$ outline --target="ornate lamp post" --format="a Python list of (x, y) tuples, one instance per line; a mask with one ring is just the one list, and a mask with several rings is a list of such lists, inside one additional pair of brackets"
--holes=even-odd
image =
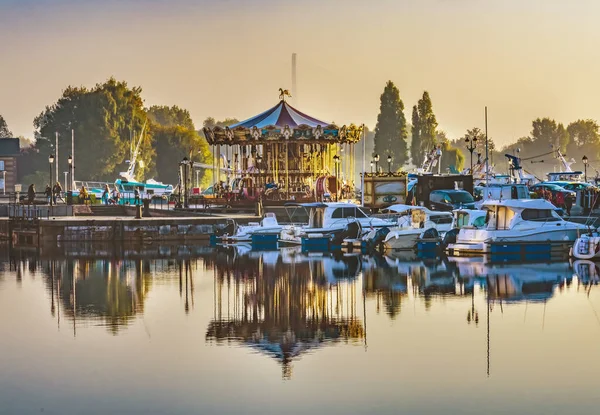
[(379, 155), (377, 154), (376, 153), (374, 157), (375, 165), (375, 172), (377, 173), (379, 172), (378, 169)]
[(588, 158), (585, 154), (582, 159), (582, 161), (584, 165), (584, 181), (587, 182), (587, 172)]
[(54, 205), (53, 204), (52, 185), (53, 180), (52, 179), (52, 169), (55, 158), (56, 157), (52, 154), (50, 154), (48, 158), (49, 164), (49, 173), (50, 173), (49, 177), (50, 177), (49, 181), (49, 185), (51, 190), (50, 199), (50, 206)]
[(387, 159), (388, 165), (388, 172), (391, 176), (391, 167), (392, 159), (391, 155), (388, 155)]
[(340, 158), (336, 153), (333, 158), (335, 165), (336, 186), (336, 201), (338, 201), (339, 190), (339, 183), (341, 182), (339, 179), (339, 166)]
[(370, 171), (372, 175), (373, 173), (373, 169), (374, 163), (372, 160), (370, 163)]
[(475, 135), (471, 140), (467, 135), (465, 141), (467, 145), (467, 149), (470, 153), (470, 171), (472, 175), (473, 173), (473, 153), (476, 148), (477, 143), (477, 139)]
[(67, 158), (68, 164), (68, 182), (66, 185), (67, 191), (72, 191), (72, 166), (73, 168), (72, 164), (73, 160), (72, 155), (69, 155), (68, 160)]
[(187, 208), (189, 207), (188, 200), (187, 183), (188, 185), (188, 165), (189, 161), (187, 157), (184, 157), (181, 163), (182, 163), (183, 167), (183, 190), (184, 192), (183, 196), (184, 202), (184, 207)]

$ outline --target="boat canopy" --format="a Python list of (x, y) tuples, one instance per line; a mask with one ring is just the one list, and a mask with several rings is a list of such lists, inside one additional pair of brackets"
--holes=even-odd
[(504, 201), (492, 200), (488, 200), (483, 203), (482, 207), (486, 207), (503, 206), (511, 208), (520, 209), (531, 209), (546, 210), (548, 209), (555, 210), (556, 208), (553, 204), (543, 199), (509, 199)]

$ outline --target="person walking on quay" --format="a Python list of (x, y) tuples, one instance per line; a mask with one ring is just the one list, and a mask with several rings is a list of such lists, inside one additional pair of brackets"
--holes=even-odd
[(112, 203), (119, 205), (120, 194), (116, 186), (113, 188), (112, 195)]
[(47, 199), (47, 203), (50, 204), (52, 200), (52, 188), (49, 186), (51, 185), (47, 185), (45, 189), (44, 195), (45, 195)]
[(28, 203), (32, 205), (35, 199), (35, 194), (36, 192), (34, 184), (30, 184), (28, 188), (28, 194), (27, 192), (28, 198)]
[(57, 181), (52, 190), (53, 194), (53, 198), (54, 204), (56, 204), (58, 199), (60, 199), (63, 203), (65, 202), (63, 198), (62, 197), (62, 188), (59, 182)]
[(136, 187), (134, 193), (134, 204), (136, 205), (140, 204), (140, 191), (138, 187)]
[(107, 183), (105, 186), (102, 195), (102, 203), (106, 205), (108, 205), (109, 201), (109, 195), (110, 191)]
[(82, 186), (80, 191), (79, 194), (79, 202), (85, 205), (88, 199), (88, 194), (87, 190), (85, 186)]

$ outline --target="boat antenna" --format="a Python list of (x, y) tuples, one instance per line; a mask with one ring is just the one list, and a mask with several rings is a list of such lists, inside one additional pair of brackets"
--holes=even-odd
[(485, 106), (485, 148), (486, 156), (485, 160), (486, 172), (486, 185), (489, 185), (489, 151), (488, 132), (487, 111), (487, 106)]

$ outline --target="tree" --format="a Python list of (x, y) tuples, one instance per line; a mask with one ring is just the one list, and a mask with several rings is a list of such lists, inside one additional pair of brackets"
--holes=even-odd
[(217, 126), (222, 127), (222, 128), (228, 126), (235, 124), (236, 124), (240, 121), (239, 120), (235, 118), (225, 118), (225, 119), (221, 121), (217, 121), (212, 117), (208, 117), (204, 120), (203, 124), (203, 128), (213, 128)]
[(438, 124), (432, 107), (432, 103), (428, 92), (424, 91), (422, 98), (418, 102), (415, 108), (413, 106), (413, 135), (411, 145), (411, 154), (413, 162), (416, 166), (420, 166), (423, 162), (426, 153), (436, 146), (436, 133)]
[(411, 123), (412, 121), (411, 134), (411, 144), (410, 148), (412, 164), (417, 167), (421, 166), (424, 160), (424, 154), (420, 152), (420, 122), (419, 118), (418, 109), (416, 105), (414, 105), (412, 111), (412, 116)]
[[(148, 116), (152, 121), (154, 147), (157, 155), (156, 160), (156, 167), (158, 178), (166, 183), (177, 183), (179, 179), (177, 167), (179, 161), (186, 157), (198, 162), (210, 163), (212, 156), (207, 142), (196, 130), (188, 111), (175, 106), (171, 107), (165, 106), (153, 106), (148, 111)], [(202, 183), (208, 183), (211, 174), (210, 170), (204, 169), (202, 173)]]
[(2, 115), (0, 115), (0, 138), (12, 138), (13, 136), (12, 132), (10, 131), (6, 122)]
[(588, 119), (586, 120), (579, 120), (568, 124), (567, 131), (573, 143), (579, 146), (590, 144), (596, 146), (600, 144), (599, 125), (593, 120)]
[(380, 112), (377, 119), (377, 124), (375, 129), (374, 146), (374, 152), (380, 156), (382, 160), (386, 159), (388, 155), (392, 155), (392, 169), (396, 170), (403, 166), (408, 159), (406, 120), (404, 114), (404, 105), (400, 97), (398, 88), (394, 85), (392, 81), (388, 81), (380, 98)]
[(450, 141), (446, 139), (444, 134), (439, 141), (442, 149), (442, 154), (440, 163), (442, 172), (458, 173), (462, 171), (464, 167), (464, 163), (465, 159), (463, 152), (458, 148), (452, 146)]
[(180, 126), (190, 130), (195, 130), (195, 127), (188, 110), (179, 107), (175, 105), (171, 107), (167, 106), (153, 106), (148, 109), (148, 117), (154, 124), (166, 127)]
[(128, 166), (125, 161), (130, 158), (131, 149), (140, 141), (138, 160), (140, 164), (136, 167), (136, 175), (139, 180), (153, 172), (155, 155), (152, 145), (151, 131), (141, 96), (142, 89), (138, 87), (129, 88), (126, 82), (111, 79), (90, 89), (83, 87), (67, 87), (55, 104), (47, 107), (34, 121), (36, 132), (35, 151), (29, 153), (29, 168), (32, 172), (23, 171), (23, 175), (47, 168), (49, 154), (54, 154), (55, 133), (59, 134), (59, 171), (65, 171), (67, 167), (67, 156), (71, 148), (71, 129), (75, 134), (75, 157), (76, 177), (89, 180), (113, 181), (120, 171), (125, 171)]

